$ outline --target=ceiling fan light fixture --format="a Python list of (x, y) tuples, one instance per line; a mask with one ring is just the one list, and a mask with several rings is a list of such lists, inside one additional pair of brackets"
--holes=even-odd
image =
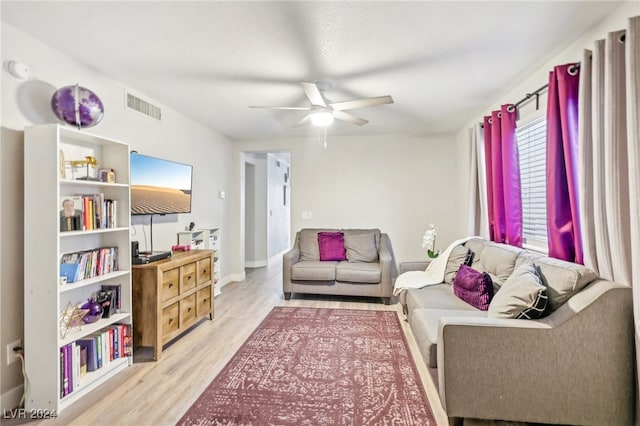
[(313, 125), (319, 127), (326, 127), (330, 126), (333, 122), (334, 118), (332, 113), (328, 111), (319, 111), (311, 113), (310, 118)]

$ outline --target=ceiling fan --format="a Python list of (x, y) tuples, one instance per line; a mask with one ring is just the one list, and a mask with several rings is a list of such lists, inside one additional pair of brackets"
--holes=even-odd
[(311, 103), (311, 107), (250, 106), (250, 108), (263, 108), (287, 110), (293, 110), (310, 111), (307, 115), (292, 126), (299, 127), (310, 121), (313, 125), (321, 127), (326, 127), (332, 124), (334, 119), (336, 119), (361, 126), (369, 122), (367, 120), (357, 117), (346, 111), (365, 107), (386, 104), (390, 104), (394, 102), (390, 95), (339, 102), (332, 102), (325, 98), (323, 91), (332, 86), (330, 81), (325, 80), (321, 80), (317, 82), (300, 82), (303, 88), (307, 97)]

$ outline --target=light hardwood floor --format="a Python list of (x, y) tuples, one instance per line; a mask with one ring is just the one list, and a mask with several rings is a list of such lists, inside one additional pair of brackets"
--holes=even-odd
[[(176, 423), (274, 306), (294, 306), (383, 310), (395, 310), (403, 320), (400, 304), (385, 305), (373, 299), (343, 298), (339, 297), (295, 295), (288, 301), (284, 301), (282, 291), (282, 267), (279, 262), (270, 266), (247, 270), (247, 277), (244, 281), (230, 283), (222, 288), (222, 294), (215, 299), (215, 317), (213, 321), (206, 320), (201, 322), (184, 336), (165, 347), (160, 362), (147, 361), (149, 357), (146, 348), (136, 353), (133, 365), (126, 370), (60, 413), (56, 419), (30, 423), (49, 426), (60, 425), (172, 425)], [(446, 415), (441, 407), (434, 383), (420, 355), (408, 325), (405, 321), (401, 321), (434, 414), (439, 425), (448, 424)], [(3, 424), (20, 424), (13, 420)]]

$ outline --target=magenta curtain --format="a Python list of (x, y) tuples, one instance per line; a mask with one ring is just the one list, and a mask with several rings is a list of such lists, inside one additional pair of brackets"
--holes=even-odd
[(577, 263), (583, 264), (583, 254), (579, 219), (578, 176), (578, 112), (579, 68), (573, 64), (557, 66), (549, 74), (547, 117), (547, 202), (548, 242), (549, 256)]
[(491, 136), (492, 128), (492, 120), (491, 116), (485, 116), (483, 122), (483, 133), (484, 139), (485, 161), (486, 179), (487, 197), (487, 211), (489, 231), (489, 239), (496, 242), (496, 228), (494, 220), (493, 192), (491, 189), (493, 184), (492, 161), (492, 140)]
[(487, 174), (487, 194), (489, 225), (489, 237), (492, 241), (509, 244), (518, 247), (522, 247), (522, 210), (519, 162), (517, 145), (515, 135), (516, 112), (513, 105), (502, 105), (500, 111), (493, 111), (490, 117), (484, 117), (484, 132), (485, 158)]

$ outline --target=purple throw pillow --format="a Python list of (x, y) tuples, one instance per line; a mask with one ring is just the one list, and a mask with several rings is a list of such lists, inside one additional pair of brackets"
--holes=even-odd
[(463, 264), (460, 267), (454, 279), (453, 288), (455, 295), (467, 303), (483, 311), (487, 311), (493, 295), (493, 286), (491, 278), (488, 273), (475, 270)]
[(344, 234), (341, 232), (318, 232), (318, 242), (320, 258), (321, 261), (341, 261), (346, 260), (346, 252), (344, 242)]

